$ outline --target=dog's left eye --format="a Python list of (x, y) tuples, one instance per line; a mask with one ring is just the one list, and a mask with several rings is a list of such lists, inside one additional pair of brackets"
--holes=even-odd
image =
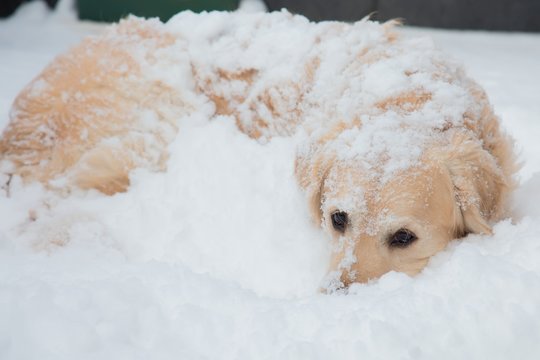
[(395, 247), (404, 248), (408, 246), (412, 243), (417, 239), (417, 236), (411, 231), (407, 229), (401, 229), (397, 231), (390, 237), (389, 242), (390, 247)]
[(331, 218), (334, 229), (339, 232), (344, 233), (347, 225), (348, 223), (348, 214), (345, 212), (341, 211), (337, 211), (333, 213), (332, 212)]

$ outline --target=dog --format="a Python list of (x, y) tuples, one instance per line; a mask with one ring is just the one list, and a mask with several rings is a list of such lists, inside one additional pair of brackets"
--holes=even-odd
[(295, 162), (295, 176), (305, 192), (315, 223), (331, 236), (334, 252), (329, 269), (327, 289), (346, 287), (355, 282), (367, 282), (393, 270), (413, 275), (421, 271), (432, 257), (453, 240), (470, 234), (491, 234), (491, 224), (506, 216), (506, 201), (515, 184), (514, 175), (517, 169), (512, 139), (502, 130), (484, 91), (427, 39), (411, 39), (400, 34), (397, 22), (376, 23), (365, 19), (353, 24), (334, 22), (313, 23), (285, 12), (266, 14), (210, 13), (206, 14), (180, 13), (165, 24), (155, 19), (147, 20), (131, 17), (109, 27), (102, 35), (89, 38), (56, 59), (17, 96), (10, 114), (10, 121), (0, 140), (1, 170), (10, 176), (20, 176), (25, 182), (38, 181), (53, 190), (67, 194), (74, 189), (95, 189), (107, 195), (128, 191), (130, 170), (141, 167), (154, 171), (166, 171), (168, 146), (178, 132), (178, 119), (188, 117), (197, 109), (216, 121), (224, 116), (233, 118), (240, 132), (262, 143), (276, 136), (294, 136), (302, 132)]

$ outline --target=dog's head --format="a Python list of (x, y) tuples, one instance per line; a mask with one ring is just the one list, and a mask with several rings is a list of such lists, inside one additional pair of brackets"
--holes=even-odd
[(399, 163), (400, 159), (391, 159), (387, 156), (399, 157), (400, 153), (380, 157), (380, 163), (366, 163), (365, 158), (340, 158), (339, 147), (331, 143), (343, 132), (344, 125), (338, 125), (336, 129), (311, 143), (308, 150), (299, 153), (296, 162), (296, 174), (302, 187), (307, 191), (313, 216), (317, 223), (333, 238), (334, 254), (330, 269), (335, 278), (332, 287), (342, 287), (354, 282), (365, 282), (393, 270), (413, 275), (422, 270), (432, 255), (445, 248), (449, 241), (462, 237), (469, 233), (491, 233), (489, 222), (500, 211), (501, 201), (507, 189), (507, 185), (494, 157), (482, 147), (482, 143), (467, 129), (455, 129), (442, 131), (430, 142), (423, 144), (417, 160), (388, 173), (385, 169), (390, 163)]

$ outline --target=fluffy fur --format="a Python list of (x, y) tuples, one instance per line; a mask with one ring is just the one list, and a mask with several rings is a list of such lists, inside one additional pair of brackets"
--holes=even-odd
[[(140, 166), (157, 171), (166, 171), (167, 146), (175, 136), (180, 118), (193, 112), (197, 107), (211, 105), (213, 114), (234, 117), (240, 131), (263, 142), (273, 136), (291, 135), (300, 128), (308, 134), (306, 142), (300, 144), (296, 161), (296, 177), (308, 196), (314, 219), (332, 236), (335, 250), (330, 269), (332, 287), (346, 286), (352, 282), (364, 282), (392, 270), (415, 274), (450, 241), (470, 233), (491, 233), (490, 224), (505, 216), (505, 201), (514, 184), (512, 177), (516, 169), (511, 140), (501, 129), (484, 92), (457, 67), (444, 61), (437, 52), (422, 55), (425, 50), (399, 37), (392, 22), (381, 25), (365, 21), (352, 25), (333, 23), (310, 24), (303, 19), (282, 13), (262, 16), (248, 23), (253, 29), (255, 39), (259, 28), (303, 26), (310, 31), (310, 46), (287, 64), (275, 65), (249, 64), (250, 43), (232, 42), (240, 56), (237, 64), (220, 64), (216, 38), (208, 39), (206, 60), (190, 50), (190, 37), (180, 23), (187, 23), (198, 15), (183, 15), (174, 25), (132, 18), (113, 26), (102, 36), (88, 39), (51, 63), (14, 101), (10, 122), (0, 139), (0, 155), (5, 173), (22, 177), (26, 181), (39, 181), (51, 188), (67, 193), (71, 188), (96, 189), (108, 195), (128, 190), (130, 170)], [(398, 91), (369, 93), (368, 71), (378, 65), (415, 52), (418, 59), (429, 59), (404, 66), (399, 76), (413, 84)], [(405, 248), (390, 247), (388, 240), (398, 229), (406, 229), (416, 234), (417, 240)], [(186, 81), (181, 84), (168, 81), (153, 70), (184, 68)], [(335, 211), (345, 211), (348, 216), (345, 231), (335, 231), (331, 218)], [(332, 52), (331, 43), (342, 37), (351, 55)], [(445, 110), (455, 98), (463, 99), (454, 114)], [(405, 141), (387, 139), (405, 134), (419, 134)], [(445, 99), (442, 89), (456, 89), (457, 93)], [(276, 75), (278, 66), (290, 70), (284, 77)], [(434, 114), (440, 114), (435, 121), (416, 121)], [(372, 36), (356, 39), (361, 31), (369, 31)], [(429, 79), (425, 86), (417, 84), (421, 76)], [(338, 91), (331, 87), (332, 79), (341, 84)], [(219, 15), (234, 23), (234, 15)], [(358, 152), (351, 144), (361, 139)], [(407, 155), (410, 145), (416, 156)], [(343, 106), (345, 96), (353, 100)], [(210, 14), (200, 20), (219, 16)], [(330, 59), (346, 59), (334, 63)]]

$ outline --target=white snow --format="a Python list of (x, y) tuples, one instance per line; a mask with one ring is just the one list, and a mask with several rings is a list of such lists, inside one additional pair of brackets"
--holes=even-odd
[[(406, 34), (432, 37), (436, 45), (465, 65), (469, 74), (484, 86), (505, 126), (515, 137), (525, 163), (520, 173), (522, 183), (515, 195), (514, 218), (495, 225), (493, 236), (470, 236), (437, 255), (420, 275), (413, 278), (393, 272), (367, 285), (353, 285), (348, 294), (323, 295), (318, 290), (325, 273), (330, 251), (327, 237), (310, 222), (304, 198), (293, 177), (295, 145), (285, 138), (275, 138), (263, 145), (241, 134), (228, 116), (208, 124), (200, 113), (184, 124), (171, 148), (172, 156), (167, 173), (135, 172), (130, 192), (109, 197), (93, 192), (76, 194), (64, 200), (46, 192), (38, 185), (23, 186), (13, 178), (11, 198), (0, 192), (0, 359), (367, 359), (537, 359), (540, 353), (540, 238), (537, 231), (540, 218), (540, 101), (540, 35), (450, 31), (404, 28)], [(57, 12), (48, 13), (41, 1), (24, 5), (13, 18), (0, 22), (0, 127), (5, 127), (12, 99), (55, 56), (78, 42), (84, 35), (100, 33), (103, 26), (76, 21), (66, 0)], [(385, 82), (372, 81), (374, 94), (391, 90), (404, 80), (390, 74)], [(285, 28), (276, 41), (291, 39), (291, 46), (309, 48), (300, 33), (287, 35)], [(456, 99), (450, 87), (437, 96)], [(220, 23), (203, 29), (220, 32)], [(256, 47), (249, 61), (269, 61), (257, 58)], [(347, 114), (347, 103), (335, 106)]]

